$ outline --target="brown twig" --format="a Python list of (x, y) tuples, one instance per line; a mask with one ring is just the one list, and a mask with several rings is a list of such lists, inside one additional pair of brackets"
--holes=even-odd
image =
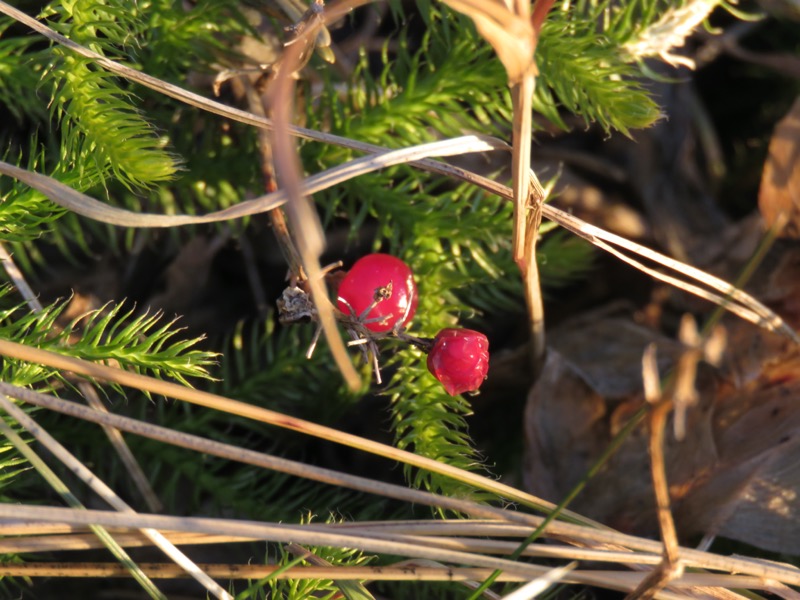
[(664, 434), (667, 418), (673, 407), (672, 399), (661, 395), (655, 345), (651, 344), (645, 351), (642, 361), (642, 373), (646, 400), (653, 405), (648, 415), (649, 436), (648, 445), (652, 478), (657, 509), (657, 514), (663, 545), (662, 559), (658, 566), (640, 582), (636, 589), (627, 596), (625, 600), (650, 600), (668, 585), (670, 581), (682, 574), (677, 536), (671, 512), (669, 492), (664, 459)]
[[(302, 281), (306, 279), (299, 252), (291, 237), (283, 208), (278, 207), (268, 212), (268, 213), (275, 236), (293, 279)], [(273, 156), (269, 132), (261, 127), (258, 131), (258, 147), (260, 159), (260, 165), (266, 193), (270, 194), (278, 190), (278, 184), (274, 171)], [(249, 110), (254, 113), (265, 118), (269, 118), (268, 109), (264, 104), (264, 98), (248, 80), (244, 82)]]
[(681, 441), (685, 435), (686, 411), (697, 402), (696, 380), (698, 364), (706, 353), (713, 361), (720, 352), (719, 330), (715, 330), (705, 341), (699, 336), (694, 319), (689, 315), (685, 315), (681, 322), (679, 337), (686, 348), (679, 359), (669, 394), (661, 395), (655, 345), (648, 346), (642, 359), (642, 371), (646, 400), (653, 405), (648, 416), (649, 434), (648, 446), (650, 457), (651, 474), (656, 502), (657, 516), (663, 544), (663, 557), (661, 562), (625, 600), (651, 600), (673, 580), (682, 576), (685, 567), (681, 559), (679, 543), (672, 513), (665, 457), (665, 435), (669, 414), (675, 409), (675, 438)]
[(333, 309), (327, 294), (319, 261), (325, 242), (321, 224), (309, 198), (302, 196), (302, 171), (294, 140), (290, 133), (289, 127), (293, 119), (293, 97), (295, 85), (293, 75), (325, 19), (317, 18), (307, 22), (305, 27), (285, 50), (276, 67), (274, 80), (268, 95), (268, 100), (274, 119), (271, 141), (275, 170), (288, 197), (286, 208), (295, 241), (321, 327), (336, 363), (349, 388), (356, 391), (361, 385), (361, 379), (353, 366), (336, 325)]
[(538, 36), (545, 17), (555, 0), (537, 0), (532, 17), (530, 3), (525, 0), (518, 0), (515, 4), (515, 14), (530, 23), (531, 47), (530, 62), (518, 78), (509, 70), (513, 108), (512, 137), (512, 186), (514, 201), (513, 257), (523, 278), (530, 331), (532, 377), (536, 378), (544, 363), (546, 345), (544, 323), (544, 307), (536, 253), (536, 246), (544, 199), (540, 186), (531, 186), (532, 103), (537, 73), (533, 57), (538, 41)]

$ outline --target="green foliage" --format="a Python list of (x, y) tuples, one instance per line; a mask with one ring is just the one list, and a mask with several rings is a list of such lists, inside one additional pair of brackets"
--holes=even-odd
[[(344, 591), (342, 585), (347, 585), (349, 591), (344, 593), (346, 598), (354, 598), (352, 589), (355, 582), (351, 582), (346, 584), (324, 579), (290, 580), (269, 579), (267, 583), (271, 592), (270, 598), (282, 598), (288, 600), (304, 600), (311, 597), (332, 600), (342, 595)], [(333, 566), (366, 566), (374, 557), (366, 556), (358, 550), (327, 547), (316, 547), (312, 546), (303, 549)], [(284, 547), (279, 545), (277, 565), (284, 565), (295, 562), (297, 558)], [(237, 600), (251, 597), (252, 591), (237, 597)], [(308, 523), (312, 522), (313, 518), (310, 514), (303, 522)], [(336, 518), (328, 517), (327, 522), (335, 522)], [(314, 562), (306, 560), (301, 563), (314, 564)]]
[(241, 325), (228, 342), (219, 371), (220, 381), (212, 384), (211, 389), (216, 393), (275, 410), (325, 423), (332, 423), (354, 405), (359, 396), (348, 392), (338, 372), (323, 348), (307, 360), (305, 353), (311, 342), (313, 326), (295, 326), (277, 330), (274, 315), (268, 315), (263, 324), (263, 329)]
[(118, 181), (129, 186), (151, 185), (172, 178), (177, 168), (174, 158), (164, 151), (149, 125), (132, 106), (129, 100), (110, 80), (112, 76), (91, 66), (90, 60), (64, 54), (58, 64), (48, 71), (47, 76), (56, 84), (51, 102), (54, 117), (58, 119), (65, 144), (70, 148), (85, 168), (94, 167), (96, 172), (104, 176), (108, 173)]
[(580, 117), (588, 124), (597, 123), (607, 131), (615, 129), (629, 135), (629, 130), (645, 127), (653, 123), (660, 115), (658, 107), (637, 77), (637, 68), (626, 63), (628, 58), (622, 47), (624, 36), (620, 33), (618, 40), (608, 36), (609, 32), (597, 31), (595, 10), (581, 16), (578, 11), (554, 11), (543, 27), (535, 61), (539, 69), (534, 108), (552, 122), (566, 129), (567, 125), (561, 117), (561, 109)]
[[(123, 310), (123, 304), (111, 305), (89, 312), (63, 324), (59, 318), (69, 304), (66, 300), (51, 305), (38, 312), (31, 312), (25, 305), (19, 304), (0, 309), (0, 338), (5, 339), (91, 361), (114, 362), (124, 368), (162, 378), (175, 379), (189, 385), (185, 377), (209, 377), (206, 367), (215, 362), (215, 353), (190, 348), (198, 343), (200, 339), (172, 340), (180, 332), (174, 327), (175, 321), (162, 322), (161, 315), (135, 315), (135, 309)], [(3, 364), (2, 375), (4, 381), (25, 386), (43, 382), (58, 374), (48, 367), (7, 359)], [(6, 300), (11, 288), (0, 288), (0, 299)]]
[(30, 58), (31, 49), (36, 39), (32, 36), (21, 37), (8, 35), (8, 30), (15, 21), (3, 15), (0, 19), (0, 83), (0, 104), (4, 107), (19, 121), (32, 117), (40, 119), (44, 118), (45, 112), (39, 101), (37, 91), (40, 75), (34, 67)]
[[(15, 180), (3, 177), (0, 181), (0, 236), (7, 242), (21, 242), (36, 239), (50, 229), (52, 225), (65, 211), (53, 204), (38, 192)], [(28, 163), (28, 168), (32, 170), (42, 161), (37, 157), (31, 159)]]
[[(41, 134), (13, 136), (13, 132), (0, 132), (0, 140), (18, 156), (17, 164), (45, 173), (74, 188), (139, 211), (149, 204), (154, 212), (209, 210), (240, 201), (246, 187), (231, 186), (230, 181), (252, 182), (253, 165), (247, 178), (241, 176), (243, 161), (229, 160), (236, 144), (225, 140), (223, 130), (204, 130), (194, 111), (175, 120), (175, 102), (124, 81), (59, 47), (39, 48), (36, 37), (8, 30), (13, 21), (3, 16), (0, 20), (0, 102), (26, 127), (35, 127)], [(232, 56), (233, 38), (251, 30), (243, 16), (230, 3), (219, 0), (202, 0), (189, 10), (170, 0), (150, 1), (133, 5), (123, 0), (55, 0), (42, 11), (49, 24), (68, 37), (100, 53), (163, 78), (184, 77), (187, 71)], [(0, 229), (6, 241), (25, 242), (49, 232), (48, 242), (55, 244), (63, 255), (74, 262), (90, 257), (97, 247), (130, 248), (133, 236), (120, 237), (106, 226), (94, 224), (63, 211), (38, 194), (4, 178), (0, 180)], [(179, 142), (177, 150), (191, 157), (188, 166), (193, 175), (182, 189), (154, 188), (178, 176), (183, 160), (167, 148), (171, 140)], [(14, 249), (19, 261), (29, 268), (44, 261), (33, 244), (19, 244)], [(196, 131), (205, 131), (206, 151), (197, 153)], [(210, 149), (229, 149), (228, 156), (209, 156)], [(142, 188), (155, 191), (148, 200), (141, 199)], [(147, 101), (148, 111), (146, 117), (138, 107)], [(213, 175), (212, 182), (198, 174)], [(233, 166), (227, 173), (220, 166)]]
[(184, 78), (187, 72), (197, 69), (211, 73), (213, 64), (217, 61), (233, 62), (239, 59), (232, 47), (232, 40), (237, 36), (249, 34), (257, 35), (237, 4), (221, 0), (199, 0), (193, 3), (191, 11), (172, 0), (151, 0), (138, 4), (143, 8), (138, 16), (140, 33), (136, 38), (135, 58), (139, 61), (143, 71), (149, 73), (158, 73), (163, 79)]
[[(67, 50), (53, 48), (44, 83), (51, 84), (52, 94), (50, 101), (51, 111), (60, 124), (63, 145), (70, 149), (78, 164), (104, 178), (109, 175), (126, 186), (146, 186), (172, 179), (178, 166), (174, 158), (164, 150), (152, 127), (132, 104), (130, 94), (120, 87), (113, 76)], [(136, 39), (140, 23), (137, 10), (128, 3), (120, 0), (77, 0), (73, 2), (54, 2), (44, 13), (59, 17), (55, 27), (69, 37), (97, 52), (117, 58), (126, 58), (120, 48)]]

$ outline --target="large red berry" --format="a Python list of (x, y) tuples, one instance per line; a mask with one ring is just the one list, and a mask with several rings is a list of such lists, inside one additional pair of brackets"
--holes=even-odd
[(413, 318), (418, 304), (417, 290), (410, 267), (400, 259), (386, 254), (377, 253), (362, 257), (351, 268), (339, 285), (337, 303), (339, 310), (359, 317), (367, 328), (375, 332), (387, 332), (396, 327), (403, 327)]
[(489, 342), (485, 335), (479, 332), (467, 329), (446, 328), (440, 331), (435, 338), (427, 359), (427, 365), (430, 372), (441, 382), (448, 393), (453, 396), (470, 391), (475, 391), (480, 387), (487, 375), (489, 364)]

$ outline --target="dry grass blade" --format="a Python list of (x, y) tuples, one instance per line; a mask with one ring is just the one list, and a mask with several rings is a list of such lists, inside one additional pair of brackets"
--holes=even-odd
[[(588, 241), (652, 276), (719, 305), (745, 319), (800, 343), (800, 338), (779, 316), (749, 295), (722, 280), (693, 267), (589, 224), (546, 203), (542, 208), (543, 215)], [(76, 212), (107, 223), (137, 227), (167, 227), (192, 223), (214, 222), (263, 212), (281, 205), (287, 200), (284, 192), (280, 191), (241, 203), (233, 207), (203, 216), (175, 216), (134, 213), (109, 206), (74, 190), (51, 178), (24, 170), (0, 161), (0, 171), (15, 177), (48, 195), (55, 202), (67, 206)], [(304, 189), (311, 193), (331, 186), (343, 180), (366, 172), (405, 162), (464, 179), (509, 199), (513, 197), (510, 188), (460, 169), (425, 159), (418, 160), (410, 156), (442, 155), (443, 149), (416, 148), (387, 152), (382, 155), (364, 157), (308, 178)], [(715, 294), (671, 276), (658, 272), (629, 257), (606, 243), (610, 242), (717, 290), (724, 295)], [(460, 152), (464, 152), (463, 142), (474, 142), (473, 151), (504, 148), (502, 142), (466, 136), (432, 144), (463, 143)], [(482, 146), (483, 142), (492, 147)]]
[[(800, 571), (765, 562), (719, 556), (689, 549), (681, 548), (680, 557), (686, 564), (702, 568), (736, 572), (793, 585), (800, 585)], [(427, 503), (434, 501), (443, 507), (478, 516), (485, 516), (516, 524), (516, 529), (507, 529), (506, 534), (516, 531), (515, 535), (525, 537), (542, 523), (542, 518), (518, 512), (498, 509), (461, 500), (437, 496), (416, 490), (401, 488), (407, 496), (400, 497), (410, 502)], [(579, 526), (561, 522), (553, 522), (548, 527), (546, 535), (557, 536), (562, 539), (577, 540), (581, 544), (603, 544), (655, 554), (662, 552), (662, 544), (608, 530)], [(156, 426), (113, 415), (97, 413), (89, 408), (52, 398), (46, 403), (35, 401), (42, 394), (0, 383), (0, 388), (6, 393), (48, 408), (60, 405), (60, 412), (77, 416), (93, 413), (93, 417), (86, 420), (105, 422), (121, 429), (148, 436)], [(236, 460), (240, 460), (268, 468), (286, 468), (279, 465), (289, 461), (228, 446), (232, 451), (224, 454), (218, 450), (226, 445), (204, 440), (209, 446), (183, 446)], [(352, 486), (351, 476), (344, 476), (325, 469), (330, 479), (312, 478), (338, 485)], [(363, 489), (372, 493), (391, 495), (392, 490), (384, 484), (368, 481), (372, 487)], [(165, 430), (170, 437), (169, 442), (180, 446), (187, 434)], [(370, 524), (370, 530), (361, 532), (372, 535), (387, 527), (392, 528), (394, 524)], [(255, 534), (239, 531), (222, 533), (250, 538)], [(363, 523), (337, 526), (342, 529), (364, 527)], [(438, 529), (443, 524), (433, 523), (421, 527)], [(316, 468), (299, 464), (299, 468), (308, 470)], [(495, 522), (490, 527), (499, 528), (504, 524)], [(636, 562), (635, 557), (631, 556), (631, 564)], [(27, 515), (13, 515), (17, 519)], [(501, 530), (496, 529), (490, 534), (496, 534)], [(526, 496), (521, 492), (515, 492), (519, 496)], [(301, 476), (311, 476), (301, 473), (295, 473)], [(130, 427), (132, 421), (138, 425)]]
[(334, 309), (328, 297), (319, 260), (325, 245), (325, 237), (321, 223), (308, 195), (302, 193), (302, 170), (295, 143), (287, 126), (293, 121), (294, 89), (294, 74), (301, 62), (301, 56), (313, 42), (319, 30), (320, 22), (317, 20), (305, 28), (293, 42), (285, 48), (268, 96), (268, 101), (274, 119), (271, 140), (273, 159), (276, 174), (287, 197), (286, 211), (289, 218), (290, 231), (298, 250), (303, 269), (306, 275), (311, 298), (317, 311), (318, 322), (326, 339), (335, 362), (349, 388), (355, 391), (361, 387), (361, 380), (350, 359), (334, 316)]
[[(781, 334), (800, 344), (800, 336), (776, 314), (753, 297), (732, 285), (708, 273), (580, 220), (567, 213), (549, 205), (543, 205), (543, 215), (595, 245), (613, 254), (652, 276), (676, 285), (680, 282), (682, 289), (711, 301), (741, 317), (771, 331)], [(720, 296), (651, 269), (632, 259), (604, 242), (618, 246), (720, 292)]]
[(531, 72), (519, 83), (511, 87), (514, 110), (512, 167), (514, 206), (513, 257), (523, 277), (530, 330), (532, 367), (532, 376), (536, 377), (544, 363), (546, 347), (544, 328), (544, 306), (536, 252), (538, 234), (542, 216), (541, 209), (544, 199), (540, 186), (531, 186), (531, 177), (532, 109), (531, 105), (535, 83), (534, 74)]
[[(4, 537), (0, 542), (0, 552), (8, 554), (14, 554), (79, 551), (102, 548), (102, 546), (94, 535), (83, 533), (49, 535), (31, 534), (12, 537)], [(201, 534), (190, 534), (179, 532), (160, 532), (167, 538), (169, 542), (177, 546), (192, 545), (224, 544), (255, 541), (251, 539)], [(154, 545), (153, 541), (138, 532), (115, 530), (111, 532), (121, 547), (149, 547)], [(85, 528), (69, 527), (77, 532)], [(42, 524), (36, 524), (38, 529), (42, 528)]]
[(12, 256), (7, 250), (4, 244), (0, 243), (0, 262), (2, 262), (3, 268), (30, 309), (35, 312), (43, 311), (43, 306), (29, 285), (14, 261)]
[[(490, 574), (492, 570), (483, 568), (429, 567), (409, 565), (405, 562), (398, 566), (362, 567), (328, 567), (310, 566), (294, 567), (281, 572), (279, 566), (251, 564), (199, 564), (202, 569), (214, 578), (229, 580), (273, 578), (280, 579), (327, 579), (381, 581), (469, 581), (478, 580)], [(127, 571), (112, 563), (89, 563), (59, 562), (47, 563), (27, 562), (0, 564), (0, 576), (17, 577), (128, 577)], [(154, 579), (179, 579), (187, 576), (184, 571), (169, 563), (140, 563), (143, 572)], [(505, 573), (497, 579), (502, 582), (516, 582), (527, 581), (525, 576)]]
[[(105, 427), (104, 432), (115, 450), (134, 484), (143, 498), (149, 510), (156, 512), (160, 512), (165, 508), (150, 484), (141, 466), (119, 431), (115, 428)], [(103, 412), (109, 412), (101, 400), (95, 388), (88, 382), (82, 381), (77, 384), (79, 390), (89, 406), (96, 410)]]
[[(781, 319), (773, 314), (770, 318), (765, 318), (764, 313), (755, 300), (750, 301), (746, 299), (746, 305), (732, 303), (729, 298), (709, 291), (703, 288), (666, 274), (649, 267), (601, 240), (594, 238), (592, 243), (598, 247), (615, 256), (626, 263), (658, 280), (669, 284), (676, 288), (692, 294), (706, 300), (723, 308), (743, 319), (768, 330), (783, 334), (794, 341), (800, 341), (796, 339), (796, 333), (785, 325)], [(750, 308), (755, 305), (755, 310)], [(764, 310), (770, 311), (764, 306)]]
[[(434, 546), (442, 548), (486, 554), (511, 555), (519, 544), (509, 541), (483, 539), (475, 537), (449, 537), (435, 533), (426, 536), (404, 534), (402, 528), (403, 523), (398, 523), (395, 534), (387, 533), (387, 527), (366, 525), (361, 523), (350, 523), (342, 529), (362, 531), (366, 534), (377, 535), (383, 538)], [(534, 544), (527, 547), (522, 556), (554, 559), (596, 561), (600, 562), (645, 565), (657, 565), (661, 560), (660, 555), (606, 550), (583, 549), (571, 546), (559, 546), (548, 544)], [(0, 553), (21, 553), (79, 551), (103, 547), (95, 536), (83, 533), (74, 534), (28, 535), (0, 540)], [(161, 532), (174, 545), (190, 545), (234, 543), (256, 541), (253, 537), (248, 538), (177, 532)], [(112, 531), (114, 537), (122, 547), (136, 547), (153, 546), (152, 541), (138, 533)], [(496, 527), (487, 527), (484, 522), (472, 519), (460, 521), (471, 536), (492, 535)], [(516, 529), (525, 534), (530, 533), (531, 529), (516, 525)], [(430, 530), (436, 532), (439, 521), (430, 521)]]
[(410, 544), (388, 541), (350, 533), (323, 531), (320, 527), (222, 519), (177, 517), (158, 515), (132, 514), (93, 510), (76, 510), (63, 508), (16, 504), (0, 504), (0, 517), (119, 527), (200, 532), (216, 534), (246, 536), (277, 542), (352, 548), (364, 551), (429, 559), (466, 565), (498, 569), (530, 577), (537, 577), (548, 570), (546, 567), (464, 552), (445, 550)]
[[(284, 190), (273, 192), (206, 215), (165, 215), (136, 212), (111, 206), (82, 193), (50, 177), (29, 171), (4, 162), (0, 160), (0, 173), (13, 177), (39, 191), (57, 204), (74, 212), (98, 221), (119, 226), (160, 228), (225, 221), (270, 211), (285, 204), (288, 196)], [(489, 136), (469, 135), (456, 138), (434, 142), (397, 150), (381, 149), (383, 153), (362, 157), (311, 176), (303, 182), (301, 193), (305, 195), (324, 190), (353, 178), (398, 164), (413, 163), (430, 156), (447, 156), (509, 149), (506, 143)]]
[[(520, 563), (464, 552), (446, 551), (419, 545), (386, 541), (359, 535), (346, 535), (329, 532), (318, 526), (286, 525), (222, 519), (175, 517), (159, 515), (125, 514), (106, 511), (83, 510), (27, 505), (0, 504), (0, 517), (83, 524), (97, 524), (108, 527), (151, 528), (162, 530), (177, 530), (252, 537), (281, 542), (356, 548), (364, 551), (422, 558), (471, 566), (502, 569), (506, 573), (531, 578), (547, 573), (548, 568), (526, 563)], [(609, 571), (574, 571), (564, 578), (564, 582), (597, 585), (613, 589), (629, 591), (639, 585), (646, 574), (641, 573)], [(700, 586), (724, 586), (762, 589), (775, 583), (756, 577), (703, 574), (688, 574), (671, 582), (672, 587), (689, 588)], [(678, 598), (683, 596), (663, 590), (658, 597), (665, 598)], [(337, 570), (336, 579), (344, 579)], [(365, 578), (362, 571), (356, 579)]]
[[(516, 537), (523, 537), (532, 531), (530, 527), (493, 522), (469, 520), (452, 521), (347, 523), (316, 524), (315, 528), (326, 531), (343, 529), (350, 530), (358, 530), (365, 535), (386, 530), (423, 530), (431, 532), (435, 537), (416, 540), (416, 544), (425, 545), (438, 542), (441, 538), (437, 532), (443, 530), (451, 532), (468, 531), (474, 535), (497, 535), (499, 531), (507, 534), (515, 532)], [(591, 551), (570, 547), (553, 547), (545, 544), (538, 553), (531, 555), (572, 560), (594, 560), (643, 564), (656, 564), (662, 559), (656, 555), (644, 555), (637, 553)], [(176, 544), (187, 544), (252, 541), (253, 537), (221, 535), (168, 531), (164, 534)], [(701, 582), (703, 584), (730, 585), (736, 587), (755, 587), (763, 589), (776, 584), (761, 578), (755, 579), (749, 576), (739, 578), (721, 575), (713, 581), (709, 579)], [(140, 535), (132, 532), (124, 533), (117, 529), (111, 529), (116, 538), (130, 546), (144, 544), (148, 541)], [(19, 547), (35, 549), (36, 538), (22, 538), (21, 542), (29, 541), (29, 545), (23, 544)], [(479, 545), (468, 544), (461, 548), (479, 552), (487, 551)], [(77, 531), (83, 528), (73, 526), (60, 525), (52, 529)], [(13, 544), (13, 540), (3, 541), (3, 549), (9, 544)], [(688, 561), (686, 566), (700, 566), (696, 562)], [(95, 545), (82, 547), (77, 543), (75, 549), (86, 549)], [(43, 549), (47, 550), (52, 549), (52, 544), (44, 544)], [(398, 539), (408, 542), (415, 541), (412, 537)], [(43, 531), (43, 526), (37, 523), (36, 528)], [(13, 551), (16, 546), (8, 545), (9, 551)], [(28, 531), (32, 526), (28, 526), (19, 531)], [(521, 580), (511, 576), (510, 580)]]
[[(536, 256), (536, 239), (541, 217), (541, 205), (545, 198), (531, 191), (532, 104), (536, 71), (534, 53), (538, 38), (538, 33), (531, 19), (530, 2), (521, 1), (504, 3), (499, 0), (444, 0), (447, 5), (470, 17), (475, 23), (478, 30), (494, 49), (506, 70), (510, 86), (513, 106), (512, 137), (512, 188), (514, 207), (512, 246), (513, 259), (518, 266), (525, 285), (525, 294), (531, 336), (533, 374), (537, 373), (543, 364), (545, 349), (543, 303)], [(545, 14), (554, 0), (539, 0), (538, 12)]]
[[(800, 338), (779, 316), (749, 295), (726, 282), (700, 270), (594, 226), (545, 203), (542, 207), (542, 214), (570, 231), (654, 277), (722, 306), (737, 315), (758, 325), (786, 336), (800, 344)], [(282, 190), (203, 216), (175, 216), (134, 213), (109, 206), (74, 190), (51, 178), (24, 170), (0, 161), (0, 172), (15, 177), (48, 195), (55, 202), (67, 206), (76, 212), (107, 223), (137, 227), (167, 227), (192, 223), (206, 223), (260, 213), (282, 205), (287, 198)], [(466, 136), (403, 150), (387, 151), (383, 155), (365, 157), (307, 178), (304, 190), (310, 193), (321, 190), (354, 176), (396, 164), (408, 163), (471, 182), (508, 199), (513, 197), (510, 188), (455, 167), (419, 157), (465, 153), (465, 143), (473, 152), (508, 148), (503, 143), (493, 138)], [(614, 244), (721, 292), (721, 296), (652, 269), (629, 257), (604, 242)]]
[(504, 596), (502, 600), (530, 600), (537, 597), (544, 592), (554, 584), (564, 580), (567, 574), (574, 570), (577, 566), (578, 562), (573, 562), (565, 566), (553, 569), (544, 575), (527, 583), (516, 590)]
[(650, 464), (657, 509), (659, 526), (664, 545), (663, 558), (658, 567), (651, 572), (627, 598), (627, 600), (651, 600), (670, 582), (683, 574), (684, 567), (680, 559), (679, 546), (673, 517), (671, 512), (669, 488), (666, 473), (664, 454), (664, 436), (668, 416), (673, 406), (671, 399), (654, 397), (653, 382), (659, 380), (655, 358), (655, 346), (650, 346), (643, 358), (643, 379), (651, 382), (646, 386), (650, 388), (648, 400), (655, 404), (648, 415)]
[(444, 0), (447, 5), (471, 18), (481, 34), (494, 49), (507, 72), (513, 103), (512, 146), (512, 172), (514, 205), (513, 256), (523, 276), (527, 270), (525, 262), (525, 230), (530, 190), (529, 172), (530, 168), (532, 121), (531, 105), (535, 82), (535, 66), (533, 59), (537, 36), (530, 20), (530, 3), (518, 1), (512, 8), (499, 0)]
[[(273, 576), (277, 579), (328, 579), (382, 581), (463, 581), (478, 580), (490, 574), (491, 570), (483, 568), (416, 566), (405, 561), (396, 565), (373, 567), (332, 567), (300, 566), (276, 573), (281, 567), (273, 565), (241, 564), (199, 564), (211, 576), (221, 579), (257, 579)], [(24, 563), (0, 564), (0, 575), (25, 577), (122, 577), (127, 576), (115, 563)], [(723, 582), (733, 588), (770, 589), (758, 586), (758, 582), (750, 576), (687, 576), (686, 585), (701, 585), (710, 581), (712, 577), (715, 583)], [(188, 576), (173, 564), (155, 563), (139, 563), (143, 571), (153, 579), (175, 579)], [(497, 578), (502, 582), (523, 582), (527, 580), (525, 576), (505, 572)], [(599, 576), (599, 572), (584, 571), (583, 574)]]
[[(4, 419), (0, 419), (0, 432), (17, 450), (48, 484), (65, 502), (71, 506), (73, 511), (79, 512), (87, 510), (63, 482), (25, 441), (6, 423)], [(117, 542), (107, 529), (94, 523), (88, 523), (89, 527), (95, 536), (102, 541), (103, 545), (119, 562), (128, 574), (136, 580), (149, 597), (158, 600), (166, 600), (166, 597)]]
[(535, 378), (541, 370), (544, 364), (546, 353), (544, 303), (538, 266), (536, 251), (537, 238), (541, 219), (541, 202), (537, 200), (537, 205), (527, 216), (525, 256), (523, 260), (524, 266), (522, 271), (530, 329), (532, 370), (531, 376)]
[[(538, 524), (541, 520), (529, 515), (516, 515), (499, 509), (465, 500), (440, 496), (426, 492), (374, 481), (363, 477), (354, 476), (244, 449), (113, 414), (100, 412), (23, 388), (0, 382), (0, 391), (31, 404), (101, 424), (113, 426), (125, 431), (204, 453), (242, 462), (334, 485), (394, 498), (408, 502), (448, 509), (479, 517), (505, 520), (509, 519), (528, 524)], [(432, 462), (432, 467), (458, 476), (457, 469), (424, 458), (421, 462)], [(402, 451), (387, 452), (395, 449), (386, 446), (383, 451), (386, 457), (402, 457)], [(525, 498), (528, 503), (539, 500), (509, 488), (518, 497)], [(483, 485), (491, 491), (499, 492), (498, 487), (488, 480)], [(377, 444), (366, 440), (361, 440), (364, 450)], [(293, 421), (295, 425), (303, 422), (282, 416), (285, 421)], [(241, 416), (255, 417), (258, 413), (245, 414), (240, 412)], [(480, 482), (479, 476), (473, 476), (473, 485)], [(333, 442), (336, 437), (328, 437)]]
[[(17, 421), (21, 425), (41, 444), (46, 448), (72, 472), (104, 500), (116, 510), (135, 515), (135, 511), (120, 498), (111, 489), (47, 432), (38, 426), (32, 418), (14, 404), (5, 396), (0, 393), (0, 407)], [(184, 554), (157, 531), (150, 529), (144, 529), (143, 533), (170, 558), (206, 588), (206, 590), (221, 600), (232, 600), (231, 596), (218, 584), (199, 568)]]

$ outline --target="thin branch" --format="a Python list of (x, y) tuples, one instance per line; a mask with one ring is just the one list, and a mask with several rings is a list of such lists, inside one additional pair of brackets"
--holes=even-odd
[[(282, 207), (277, 207), (267, 213), (269, 217), (275, 236), (285, 260), (293, 277), (299, 280), (306, 279), (299, 252), (291, 237), (285, 215)], [(273, 161), (273, 156), (269, 133), (266, 129), (258, 128), (258, 146), (261, 170), (264, 183), (265, 191), (269, 194), (277, 191), (279, 187), (275, 177)], [(266, 118), (267, 116), (263, 98), (249, 81), (245, 79), (244, 83), (249, 108), (253, 113)]]

